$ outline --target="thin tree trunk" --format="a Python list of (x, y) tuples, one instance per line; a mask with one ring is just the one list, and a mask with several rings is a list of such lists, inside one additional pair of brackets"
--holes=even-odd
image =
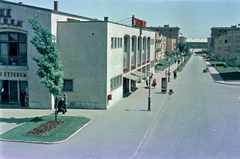
[(55, 97), (55, 105), (54, 103), (55, 111), (55, 122), (57, 122), (57, 107), (58, 99), (59, 98)]

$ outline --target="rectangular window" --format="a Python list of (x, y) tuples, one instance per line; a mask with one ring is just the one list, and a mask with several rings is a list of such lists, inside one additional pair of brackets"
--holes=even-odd
[(110, 82), (111, 90), (112, 91), (116, 89), (122, 85), (122, 75), (121, 75), (111, 78), (111, 84)]
[(227, 43), (227, 40), (225, 40), (225, 43)]
[(115, 38), (114, 43), (114, 48), (118, 47), (117, 46), (117, 38)]
[(111, 39), (111, 47), (113, 50), (113, 36)]
[(7, 32), (3, 32), (5, 33), (0, 33), (0, 41), (8, 41), (8, 36)]
[(65, 79), (63, 81), (63, 86), (62, 90), (65, 91), (73, 91), (73, 80)]
[(132, 38), (132, 50), (134, 53), (135, 49), (135, 38)]
[(9, 41), (17, 41), (18, 40), (18, 36), (17, 35), (19, 34), (15, 33), (9, 33)]
[(120, 38), (118, 38), (118, 49), (120, 46)]
[(224, 51), (227, 51), (227, 47), (224, 47)]
[(122, 48), (122, 38), (120, 38), (120, 48)]
[(236, 46), (236, 52), (240, 52), (240, 46)]
[(236, 38), (236, 42), (240, 42), (240, 36), (237, 36)]

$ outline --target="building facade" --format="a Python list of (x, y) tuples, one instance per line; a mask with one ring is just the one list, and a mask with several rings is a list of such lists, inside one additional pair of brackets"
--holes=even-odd
[(155, 62), (156, 62), (164, 57), (166, 50), (167, 38), (162, 35), (159, 35), (159, 32), (156, 32), (155, 35), (156, 40), (155, 45)]
[[(64, 31), (68, 32), (69, 29), (63, 30), (58, 28), (59, 22), (78, 22), (91, 21), (92, 24), (88, 24), (89, 28), (84, 27), (86, 23), (79, 23), (83, 29), (76, 29), (73, 36), (63, 36), (64, 42), (68, 43), (68, 41), (77, 42), (79, 46), (84, 46), (83, 48), (77, 47), (71, 48), (67, 51), (60, 52), (60, 59), (63, 65), (64, 74), (63, 78), (64, 82), (62, 94), (67, 92), (69, 106), (76, 108), (87, 108), (106, 109), (123, 96), (123, 89), (131, 91), (130, 86), (136, 85), (142, 79), (138, 76), (144, 76), (147, 70), (153, 67), (152, 62), (154, 59), (154, 44), (151, 42), (155, 40), (154, 33), (147, 31), (142, 31), (141, 35), (139, 29), (113, 24), (109, 22), (95, 23), (93, 22), (100, 22), (100, 20), (79, 16), (58, 11), (58, 2), (55, 2), (55, 6), (54, 10), (42, 8), (34, 6), (26, 5), (22, 3), (14, 3), (6, 1), (1, 1), (0, 38), (0, 83), (4, 88), (5, 95), (4, 96), (5, 103), (13, 104), (20, 103), (20, 92), (23, 90), (27, 92), (26, 99), (26, 104), (31, 108), (41, 108), (54, 109), (54, 98), (43, 84), (40, 84), (40, 80), (37, 74), (38, 67), (32, 57), (39, 58), (41, 56), (36, 49), (29, 41), (34, 37), (34, 33), (28, 20), (29, 17), (33, 17), (39, 10), (39, 20), (42, 25), (50, 30), (52, 34), (56, 36), (58, 47), (62, 50), (62, 46), (67, 45), (57, 36), (62, 36)], [(86, 93), (81, 93), (82, 98), (77, 99), (75, 95), (80, 91)], [(132, 52), (133, 43), (137, 47), (138, 40), (141, 45)], [(121, 34), (116, 35), (117, 31), (113, 28), (122, 29)], [(113, 100), (109, 101), (105, 98), (110, 98), (109, 94), (113, 95)], [(89, 37), (82, 32), (84, 31), (91, 32)], [(137, 75), (133, 75), (134, 71), (144, 72)], [(86, 60), (88, 65), (79, 65)], [(141, 57), (140, 60), (133, 57), (139, 57), (139, 53)], [(87, 45), (90, 55), (86, 52)], [(76, 37), (78, 34), (83, 36)], [(105, 30), (102, 34), (99, 32)], [(82, 39), (87, 37), (88, 40)], [(122, 93), (114, 93), (119, 91)], [(90, 77), (93, 78), (91, 82)], [(86, 85), (81, 87), (79, 85)]]
[(214, 43), (215, 39), (218, 39), (221, 35), (225, 35), (228, 33), (226, 32), (232, 29), (236, 28), (236, 26), (232, 26), (230, 27), (212, 27), (211, 30), (211, 47), (214, 51), (215, 47), (215, 41)]
[(203, 38), (197, 39), (199, 38), (190, 38), (185, 41), (190, 45), (188, 46), (192, 49), (206, 49), (207, 51), (208, 45), (207, 39)]
[(163, 35), (165, 37), (172, 39), (176, 39), (176, 41), (177, 45), (179, 41), (180, 29), (180, 28), (176, 26), (177, 27), (171, 27), (168, 25), (164, 25), (164, 27), (146, 27), (149, 29), (153, 30), (160, 33), (159, 34), (159, 35)]
[(167, 39), (167, 44), (166, 49), (170, 55), (172, 52), (173, 50), (174, 52), (177, 48), (177, 46), (176, 39), (168, 38)]
[[(105, 21), (71, 22), (58, 22), (58, 44), (61, 58), (66, 59), (63, 61), (64, 69), (64, 76), (68, 77), (74, 83), (73, 92), (69, 95), (75, 100), (70, 102), (71, 107), (78, 108), (106, 109), (111, 106), (122, 98), (125, 92), (131, 92), (136, 87), (143, 77), (147, 76), (147, 71), (151, 69), (153, 72), (155, 53), (155, 32), (144, 29), (126, 26), (107, 21), (107, 17)], [(74, 71), (69, 71), (71, 67)]]
[(214, 48), (214, 53), (222, 60), (227, 60), (227, 59), (230, 55), (235, 53), (239, 54), (240, 52), (240, 28), (236, 28), (227, 31), (226, 34), (224, 34), (220, 36), (214, 40), (215, 47)]

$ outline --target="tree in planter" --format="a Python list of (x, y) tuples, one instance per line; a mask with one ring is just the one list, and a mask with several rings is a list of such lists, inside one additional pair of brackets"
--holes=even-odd
[(55, 121), (57, 121), (57, 107), (58, 97), (62, 89), (63, 85), (63, 81), (62, 77), (63, 77), (62, 65), (60, 64), (59, 57), (59, 52), (57, 48), (57, 44), (55, 42), (55, 36), (51, 34), (50, 30), (42, 26), (38, 19), (39, 17), (39, 12), (37, 12), (37, 14), (32, 17), (29, 18), (28, 21), (32, 26), (35, 35), (30, 41), (36, 48), (38, 52), (42, 55), (40, 58), (33, 58), (33, 60), (37, 62), (38, 68), (39, 66), (37, 73), (40, 78), (40, 83), (45, 85), (49, 90), (50, 93), (54, 96), (55, 100)]

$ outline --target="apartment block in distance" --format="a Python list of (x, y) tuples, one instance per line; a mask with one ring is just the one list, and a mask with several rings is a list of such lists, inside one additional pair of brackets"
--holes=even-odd
[(228, 58), (230, 55), (235, 53), (239, 54), (240, 52), (240, 28), (238, 27), (232, 27), (231, 30), (229, 30), (224, 34), (215, 39), (214, 42), (215, 45), (214, 50), (215, 54), (219, 55), (219, 58), (222, 60), (227, 60), (227, 56)]

